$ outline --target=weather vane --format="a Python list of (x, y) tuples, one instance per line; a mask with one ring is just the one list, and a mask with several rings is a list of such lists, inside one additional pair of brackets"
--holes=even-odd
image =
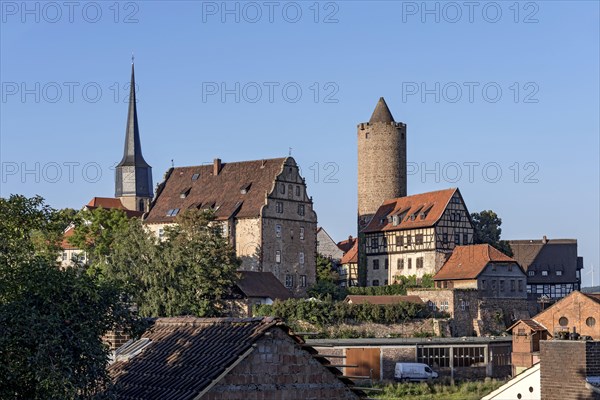
[(134, 63), (134, 54), (132, 51), (132, 54), (131, 59), (133, 65)]
[(293, 155), (292, 154), (292, 147), (289, 147), (289, 156)]

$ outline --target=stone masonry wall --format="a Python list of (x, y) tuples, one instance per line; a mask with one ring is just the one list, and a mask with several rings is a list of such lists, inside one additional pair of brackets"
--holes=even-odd
[(266, 399), (279, 400), (355, 399), (359, 397), (354, 393), (306, 351), (293, 341), (289, 336), (279, 329), (271, 329), (271, 335), (266, 335), (257, 342), (254, 351), (234, 368), (202, 398), (208, 400), (262, 400)]

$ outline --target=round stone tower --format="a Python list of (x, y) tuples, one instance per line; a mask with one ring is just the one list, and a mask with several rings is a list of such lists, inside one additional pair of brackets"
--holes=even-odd
[(358, 124), (358, 232), (362, 231), (385, 200), (400, 197), (406, 196), (407, 192), (406, 155), (406, 124), (395, 121), (383, 97), (379, 100), (369, 122)]

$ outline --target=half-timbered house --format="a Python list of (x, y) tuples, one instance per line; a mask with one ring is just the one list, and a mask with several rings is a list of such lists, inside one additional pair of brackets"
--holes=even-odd
[(415, 275), (419, 278), (426, 274), (435, 274), (442, 266), (451, 254), (455, 246), (472, 244), (474, 229), (471, 218), (461, 194), (457, 187), (443, 190), (419, 194), (387, 200), (381, 205), (365, 230), (366, 286), (377, 286), (391, 284), (401, 276)]

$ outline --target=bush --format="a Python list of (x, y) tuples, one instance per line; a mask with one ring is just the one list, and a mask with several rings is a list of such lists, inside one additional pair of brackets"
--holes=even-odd
[(254, 316), (277, 316), (288, 322), (292, 327), (298, 321), (304, 321), (312, 324), (320, 328), (344, 323), (365, 322), (388, 324), (398, 323), (425, 316), (425, 309), (423, 305), (405, 302), (389, 305), (357, 304), (353, 304), (342, 302), (335, 302), (330, 299), (321, 300), (290, 299), (285, 301), (276, 301), (271, 305), (259, 305), (254, 308)]

